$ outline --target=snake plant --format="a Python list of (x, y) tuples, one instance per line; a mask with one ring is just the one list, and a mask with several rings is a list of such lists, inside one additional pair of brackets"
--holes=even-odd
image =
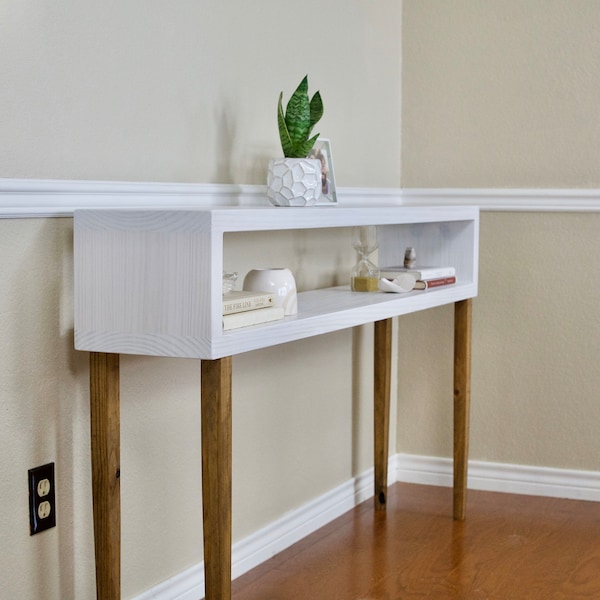
[(282, 103), (283, 99), (283, 92), (280, 93), (278, 105), (278, 124), (280, 139), (285, 158), (304, 158), (308, 156), (319, 134), (309, 137), (313, 128), (323, 115), (323, 103), (318, 90), (309, 101), (308, 90), (308, 76), (305, 76), (289, 100), (284, 114)]

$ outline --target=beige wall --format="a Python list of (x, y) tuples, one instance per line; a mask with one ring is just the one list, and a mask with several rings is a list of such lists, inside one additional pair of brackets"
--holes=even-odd
[[(403, 18), (403, 96), (402, 179), (405, 187), (583, 187), (600, 188), (600, 122), (597, 115), (600, 90), (599, 52), (600, 4), (594, 0), (502, 0), (482, 2), (473, 0), (405, 0)], [(480, 292), (474, 307), (472, 459), (596, 471), (600, 469), (600, 406), (598, 402), (600, 337), (598, 306), (600, 291), (595, 262), (600, 250), (600, 214), (481, 213)], [(398, 414), (398, 451), (436, 456), (451, 455), (451, 410), (445, 394), (453, 379), (446, 355), (451, 345), (452, 310), (443, 308), (433, 318), (430, 313), (400, 319), (400, 330), (410, 342), (401, 342), (401, 366)], [(431, 362), (439, 366), (439, 376), (429, 377)], [(412, 371), (422, 374), (413, 380)]]
[(403, 22), (403, 95), (402, 168), (403, 186), (438, 187), (598, 187), (599, 177), (595, 156), (600, 152), (600, 129), (596, 118), (600, 73), (597, 67), (600, 45), (597, 29), (600, 16), (600, 7), (597, 0), (405, 0)]
[[(320, 88), (326, 108), (319, 132), (332, 139), (337, 181), (342, 186), (398, 186), (400, 182), (400, 61), (401, 3), (336, 0), (330, 2), (279, 0), (81, 2), (28, 0), (21, 2), (0, 1), (0, 177), (236, 183), (264, 183), (267, 159), (280, 153), (275, 122), (278, 92), (289, 95), (307, 72), (312, 92)], [(94, 585), (86, 355), (73, 352), (71, 219), (0, 220), (0, 248), (3, 278), (0, 287), (0, 438), (4, 444), (0, 465), (1, 596), (26, 600), (91, 599)], [(371, 452), (369, 419), (357, 420), (368, 409), (369, 381), (353, 374), (352, 363), (371, 362), (360, 330), (342, 332), (273, 349), (234, 357), (234, 539), (238, 539), (369, 468)], [(196, 361), (127, 357), (122, 360), (122, 470), (123, 598), (131, 598), (201, 560), (199, 366)], [(347, 241), (325, 233), (276, 241), (278, 260), (304, 270), (303, 285), (337, 267), (346, 270), (353, 255), (339, 250)], [(56, 461), (58, 528), (30, 538), (28, 532), (26, 469), (51, 461)], [(233, 244), (230, 262), (245, 269), (246, 250)], [(254, 239), (256, 255), (272, 257), (267, 242)]]
[[(161, 0), (137, 0), (96, 3), (61, 0), (49, 6), (44, 0), (4, 1), (0, 5), (0, 41), (2, 86), (0, 90), (1, 175), (8, 177), (235, 183), (264, 183), (267, 160), (280, 151), (275, 121), (278, 95), (282, 89), (287, 97), (307, 73), (311, 92), (321, 89), (326, 111), (317, 131), (332, 139), (339, 184), (350, 186), (398, 186), (399, 180), (400, 129), (399, 122), (401, 2), (392, 1), (375, 8), (366, 0), (295, 3), (291, 0), (224, 0), (177, 0), (167, 5)], [(364, 158), (373, 156), (369, 169), (362, 168)], [(376, 155), (366, 151), (377, 147)]]

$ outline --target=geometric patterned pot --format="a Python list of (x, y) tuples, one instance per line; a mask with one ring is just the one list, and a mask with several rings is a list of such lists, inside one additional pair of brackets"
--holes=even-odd
[(267, 194), (270, 202), (276, 206), (291, 206), (295, 207), (312, 206), (318, 201), (322, 190), (321, 163), (320, 159), (296, 158), (283, 158), (281, 159), (272, 159), (269, 164), (267, 184)]

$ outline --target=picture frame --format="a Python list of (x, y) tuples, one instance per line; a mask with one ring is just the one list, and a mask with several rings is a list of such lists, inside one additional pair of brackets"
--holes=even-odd
[(323, 186), (321, 195), (316, 205), (333, 205), (337, 204), (337, 197), (335, 180), (330, 140), (326, 138), (318, 138), (309, 154), (308, 158), (316, 158), (322, 161), (322, 178)]

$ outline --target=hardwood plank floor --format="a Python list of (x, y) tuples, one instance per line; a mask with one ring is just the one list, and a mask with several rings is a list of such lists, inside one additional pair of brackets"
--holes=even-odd
[(600, 599), (600, 503), (474, 491), (469, 491), (466, 522), (452, 521), (452, 489), (399, 483), (389, 488), (387, 511), (373, 511), (373, 501), (369, 500), (233, 582), (233, 600), (401, 600), (418, 598), (484, 600), (555, 600)]

